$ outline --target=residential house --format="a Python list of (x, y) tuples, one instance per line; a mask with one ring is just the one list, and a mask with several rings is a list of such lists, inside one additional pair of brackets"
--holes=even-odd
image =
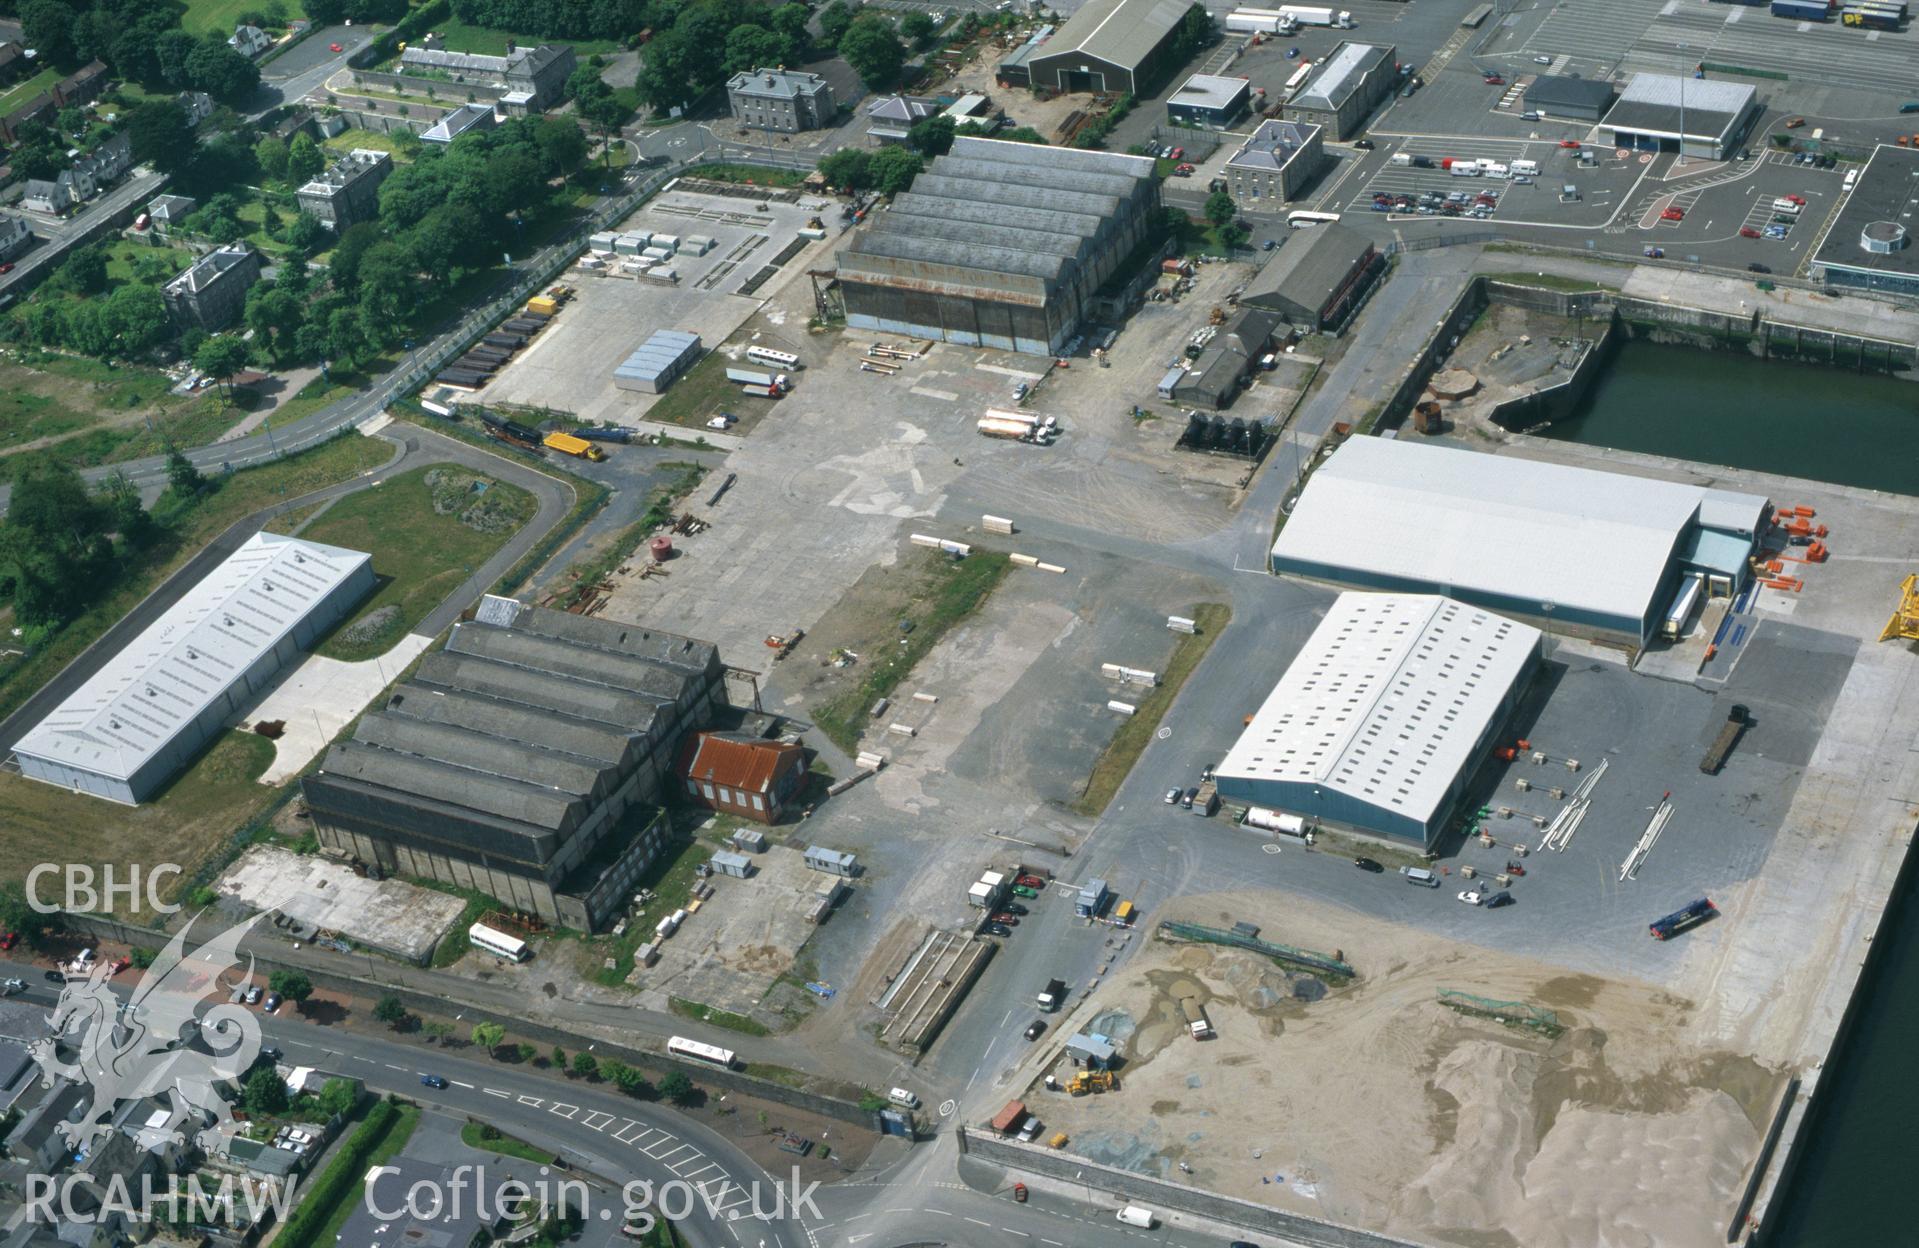
[(30, 122), (51, 125), (59, 108), (51, 94), (41, 93), (0, 119), (0, 140), (11, 143), (17, 140), (21, 127)]
[[(12, 1040), (0, 1041), (0, 1115), (19, 1101), (37, 1082), (38, 1069), (24, 1043)], [(0, 220), (17, 222), (17, 218), (7, 217)]]
[(379, 186), (392, 171), (393, 163), (390, 153), (374, 149), (354, 149), (314, 179), (299, 188), (295, 196), (301, 209), (309, 212), (334, 231), (339, 232), (354, 224), (372, 219), (377, 215)]
[(781, 69), (763, 68), (734, 75), (728, 82), (728, 99), (732, 115), (742, 126), (782, 133), (796, 133), (830, 125), (838, 110), (830, 85), (819, 74)]
[(460, 106), (449, 111), (419, 136), (423, 142), (449, 145), (459, 136), (470, 131), (489, 130), (498, 123), (492, 104), (473, 103)]
[(905, 143), (912, 125), (940, 114), (941, 108), (935, 99), (902, 95), (890, 95), (873, 100), (865, 109), (869, 120), (867, 134), (882, 144)]
[(59, 83), (52, 89), (52, 95), (57, 108), (64, 108), (92, 102), (104, 92), (109, 81), (109, 73), (105, 64), (98, 60), (94, 60)]
[(564, 45), (545, 45), (529, 48), (508, 41), (506, 55), (498, 56), (448, 51), (437, 37), (429, 34), (420, 44), (406, 48), (401, 57), (401, 72), (422, 70), (443, 72), (459, 84), (497, 86), (502, 92), (501, 101), (511, 115), (527, 115), (541, 112), (560, 103), (566, 81), (578, 64), (574, 48)]
[(47, 180), (36, 179), (26, 182), (20, 205), (24, 210), (54, 215), (64, 214), (78, 202), (71, 171), (62, 171), (56, 178)]
[(149, 204), (147, 210), (151, 226), (158, 233), (165, 234), (181, 224), (197, 207), (197, 200), (188, 196), (169, 194), (162, 194)]
[(176, 102), (185, 114), (189, 127), (196, 127), (214, 111), (215, 103), (209, 93), (197, 91), (183, 91), (176, 98)]
[(806, 751), (798, 744), (751, 737), (741, 733), (705, 732), (698, 734), (687, 747), (680, 771), (686, 796), (695, 804), (768, 824), (778, 821), (788, 801), (800, 790), (807, 772)]
[(22, 1117), (5, 1141), (7, 1152), (11, 1156), (47, 1172), (70, 1155), (71, 1149), (60, 1126), (79, 1121), (91, 1100), (91, 1090), (83, 1085), (61, 1077)]
[(252, 60), (257, 58), (274, 46), (275, 38), (258, 27), (250, 24), (242, 24), (237, 26), (234, 33), (227, 41), (230, 47)]
[(108, 185), (122, 177), (132, 166), (132, 158), (130, 136), (124, 132), (108, 136), (96, 149), (75, 159), (72, 169), (75, 193), (82, 200), (91, 199)]
[(171, 316), (181, 325), (197, 327), (210, 333), (222, 329), (236, 318), (243, 308), (247, 291), (259, 278), (262, 267), (261, 257), (243, 243), (233, 243), (210, 253), (162, 287), (163, 299)]
[(9, 262), (33, 245), (35, 238), (27, 222), (17, 215), (10, 213), (0, 213), (0, 262)]

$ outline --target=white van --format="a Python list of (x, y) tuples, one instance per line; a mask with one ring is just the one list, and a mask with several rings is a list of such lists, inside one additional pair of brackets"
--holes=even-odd
[(1440, 881), (1438, 876), (1425, 868), (1413, 867), (1400, 867), (1400, 873), (1412, 884), (1432, 888), (1438, 888)]
[(1516, 159), (1510, 162), (1510, 171), (1515, 175), (1535, 175), (1539, 173), (1540, 167), (1536, 161), (1524, 159)]
[(909, 1109), (916, 1109), (920, 1107), (921, 1101), (912, 1091), (899, 1087), (894, 1087), (889, 1090), (888, 1099), (892, 1104)]
[(1843, 185), (1844, 190), (1851, 190), (1854, 186), (1858, 178), (1859, 170), (1853, 169), (1846, 174)]
[(1450, 169), (1451, 176), (1457, 178), (1464, 177), (1468, 178), (1480, 176), (1480, 170), (1473, 165), (1456, 163)]
[(1156, 1225), (1156, 1218), (1152, 1211), (1139, 1206), (1129, 1205), (1116, 1212), (1116, 1220), (1120, 1223), (1137, 1228), (1150, 1229)]
[(1776, 198), (1772, 203), (1772, 212), (1796, 216), (1801, 212), (1801, 206), (1792, 200), (1784, 198)]

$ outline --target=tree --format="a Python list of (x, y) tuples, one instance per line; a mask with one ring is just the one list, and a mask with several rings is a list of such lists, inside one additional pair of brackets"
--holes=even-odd
[(843, 0), (833, 0), (819, 14), (819, 24), (822, 35), (822, 42), (829, 47), (836, 47), (853, 24), (858, 14), (858, 6), (849, 5)]
[(180, 172), (195, 154), (197, 145), (193, 131), (181, 106), (172, 100), (156, 100), (142, 103), (129, 111), (125, 122), (134, 159), (169, 174)]
[(452, 1024), (438, 1021), (424, 1023), (422, 1030), (432, 1041), (442, 1042), (455, 1031)]
[(88, 127), (88, 118), (83, 108), (70, 106), (59, 110), (56, 116), (56, 126), (61, 134), (72, 137), (79, 137)]
[(867, 166), (874, 188), (889, 196), (907, 190), (924, 167), (922, 157), (907, 148), (891, 146), (874, 153)]
[(312, 982), (305, 973), (297, 970), (283, 970), (274, 972), (269, 976), (269, 986), (272, 991), (297, 1004), (303, 1003), (310, 998), (314, 990)]
[(505, 1035), (504, 1027), (496, 1023), (479, 1023), (472, 1028), (471, 1039), (473, 1044), (491, 1053), (503, 1042)]
[[(1048, 143), (1045, 137), (1029, 125), (1001, 130), (992, 137), (1005, 141), (1025, 143), (1044, 146)], [(956, 133), (982, 135), (984, 131), (973, 125), (961, 126)]]
[(284, 179), (287, 174), (289, 162), (289, 149), (284, 140), (268, 134), (259, 140), (254, 149), (256, 160), (263, 174), (275, 180)]
[(257, 88), (260, 77), (258, 67), (245, 56), (226, 44), (224, 37), (213, 31), (187, 55), (184, 68), (187, 87), (203, 91), (222, 101), (237, 102), (247, 97)]
[(531, 1063), (537, 1054), (537, 1047), (531, 1044), (522, 1042), (516, 1046), (517, 1059), (522, 1063)]
[(135, 946), (129, 950), (129, 959), (131, 964), (135, 969), (144, 970), (148, 969), (158, 957), (158, 951), (149, 947)]
[(1229, 251), (1238, 248), (1250, 237), (1250, 231), (1244, 226), (1234, 222), (1216, 228), (1216, 237), (1222, 247)]
[(287, 182), (297, 185), (313, 180), (325, 167), (325, 158), (318, 146), (308, 134), (302, 132), (296, 136), (288, 147), (286, 174)]
[(844, 148), (821, 159), (818, 169), (829, 185), (844, 190), (860, 190), (869, 188), (872, 184), (870, 171), (871, 155), (863, 149)]
[(115, 472), (102, 483), (99, 494), (113, 530), (125, 546), (135, 549), (143, 548), (155, 534), (156, 528), (150, 515), (141, 503), (138, 489), (122, 472)]
[[(231, 378), (244, 369), (248, 358), (248, 345), (236, 334), (218, 334), (209, 337), (193, 355), (193, 364), (200, 372), (221, 382), (226, 399), (231, 401)], [(297, 974), (297, 972), (282, 972), (277, 974)], [(309, 983), (306, 991), (312, 991)], [(275, 990), (280, 991), (276, 983)]]
[(736, 27), (727, 35), (724, 52), (724, 68), (728, 75), (782, 65), (794, 59), (794, 48), (791, 41), (777, 32), (762, 26), (743, 24)]
[(906, 58), (906, 50), (890, 20), (877, 13), (865, 13), (856, 19), (837, 43), (838, 51), (869, 89), (877, 90), (889, 87), (897, 81)]
[(946, 154), (951, 149), (955, 135), (956, 123), (952, 117), (943, 114), (918, 121), (908, 129), (907, 142), (909, 147), (927, 157), (931, 158)]
[(190, 33), (174, 27), (158, 35), (153, 42), (155, 64), (160, 76), (166, 84), (177, 89), (186, 89), (189, 85), (188, 61), (200, 44)]
[(1224, 226), (1235, 220), (1238, 214), (1237, 205), (1228, 193), (1222, 190), (1213, 192), (1206, 200), (1203, 209), (1203, 213), (1208, 222), (1217, 227)]
[(915, 10), (908, 13), (900, 23), (900, 34), (917, 47), (925, 47), (932, 39), (939, 29), (938, 25), (925, 11)]
[(549, 1063), (553, 1068), (564, 1071), (567, 1064), (567, 1055), (561, 1046), (555, 1045), (550, 1056)]
[(54, 274), (53, 281), (57, 288), (83, 295), (99, 294), (107, 288), (107, 251), (103, 245), (95, 244), (74, 250)]
[(368, 250), (383, 239), (379, 226), (373, 222), (363, 222), (351, 226), (342, 232), (328, 259), (328, 273), (335, 288), (351, 294), (357, 283), (361, 261)]
[(698, 1090), (686, 1075), (678, 1071), (671, 1071), (662, 1078), (657, 1086), (661, 1096), (677, 1105), (686, 1106), (693, 1102), (699, 1095)]
[(409, 1012), (399, 997), (390, 994), (379, 997), (371, 1013), (376, 1020), (396, 1028), (408, 1017)]
[(245, 1081), (242, 1102), (249, 1113), (256, 1115), (274, 1115), (283, 1113), (288, 1109), (287, 1085), (270, 1063), (253, 1071)]
[(338, 306), (329, 313), (325, 326), (323, 356), (335, 363), (348, 368), (356, 367), (370, 352), (375, 344), (373, 335), (369, 332), (364, 314), (360, 309), (350, 306)]
[(154, 284), (129, 283), (115, 290), (105, 299), (103, 309), (106, 325), (119, 354), (131, 356), (142, 353), (166, 340), (172, 331), (162, 294)]
[(593, 1079), (598, 1073), (598, 1061), (593, 1055), (587, 1052), (579, 1052), (574, 1057), (571, 1064), (571, 1073), (575, 1076), (587, 1079)]
[[(549, 179), (570, 171), (585, 161), (588, 142), (579, 127), (566, 119), (556, 117), (542, 120), (535, 132), (535, 141), (542, 171)], [(624, 122), (628, 108), (610, 93), (593, 103), (592, 115), (586, 118), (602, 131), (615, 130)], [(611, 116), (611, 124), (603, 127), (600, 120)]]
[(803, 50), (809, 41), (808, 26), (811, 14), (806, 4), (789, 2), (778, 5), (767, 16), (768, 25), (776, 32), (785, 37), (796, 50)]
[[(324, 224), (311, 211), (301, 210), (288, 221), (280, 237), (293, 250), (296, 259), (303, 260), (309, 258), (321, 248), (327, 234)], [(295, 266), (295, 271), (305, 273), (304, 266)], [(283, 270), (280, 280), (284, 284), (287, 272)]]
[(320, 1108), (330, 1116), (346, 1117), (359, 1101), (360, 1091), (352, 1080), (340, 1078), (326, 1080), (317, 1098)]
[(22, 29), (22, 37), (26, 45), (36, 50), (41, 61), (62, 64), (72, 64), (75, 54), (74, 35), (75, 11), (60, 0), (27, 0), (18, 10)]
[(169, 448), (167, 460), (169, 487), (176, 496), (182, 498), (191, 498), (199, 494), (205, 485), (204, 477), (193, 463), (177, 448)]

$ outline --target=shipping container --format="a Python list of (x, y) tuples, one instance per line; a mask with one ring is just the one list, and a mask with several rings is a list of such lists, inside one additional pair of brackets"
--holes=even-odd
[(555, 315), (559, 309), (559, 305), (557, 301), (547, 296), (542, 295), (531, 297), (525, 306), (527, 311), (540, 313), (549, 316)]
[(588, 460), (598, 461), (606, 459), (604, 451), (592, 443), (572, 435), (555, 431), (546, 435), (543, 441), (548, 448)]
[(1774, 16), (1800, 20), (1823, 21), (1829, 20), (1831, 13), (1828, 0), (1772, 0), (1770, 12)]

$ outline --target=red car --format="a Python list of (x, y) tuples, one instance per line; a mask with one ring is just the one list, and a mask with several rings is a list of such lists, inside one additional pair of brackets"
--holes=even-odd
[(9, 931), (0, 936), (0, 951), (10, 950), (14, 948), (19, 938), (17, 932)]
[(1741, 227), (1739, 231), (1740, 236), (1748, 238), (1757, 238), (1761, 237), (1760, 231), (1752, 227)]
[(1176, 161), (1183, 160), (1184, 156), (1184, 148), (1177, 146), (1172, 149), (1171, 158)]
[(1566, 139), (1559, 142), (1560, 148), (1575, 149), (1579, 149), (1580, 143), (1576, 140)]
[(329, 45), (329, 50), (334, 53), (339, 53), (343, 51), (343, 47), (340, 43), (334, 42)]
[(1800, 195), (1788, 193), (1782, 197), (1801, 207), (1806, 206), (1807, 200)]
[(1685, 213), (1684, 209), (1676, 207), (1670, 207), (1662, 212), (1661, 219), (1667, 221), (1683, 221)]
[(14, 270), (14, 266), (11, 262), (0, 264), (0, 276), (9, 273)]
[(1020, 921), (1018, 917), (1008, 912), (995, 913), (992, 917), (992, 921), (1009, 926), (1016, 926)]
[(109, 976), (114, 976), (125, 970), (131, 965), (131, 961), (129, 957), (123, 956), (114, 961), (109, 972)]
[(1504, 85), (1505, 81), (1502, 75), (1492, 74), (1494, 75), (1487, 75), (1483, 80), (1486, 85)]
[(1017, 877), (1015, 883), (1019, 886), (1037, 889), (1045, 888), (1045, 881), (1040, 877), (1028, 874), (1022, 874)]

